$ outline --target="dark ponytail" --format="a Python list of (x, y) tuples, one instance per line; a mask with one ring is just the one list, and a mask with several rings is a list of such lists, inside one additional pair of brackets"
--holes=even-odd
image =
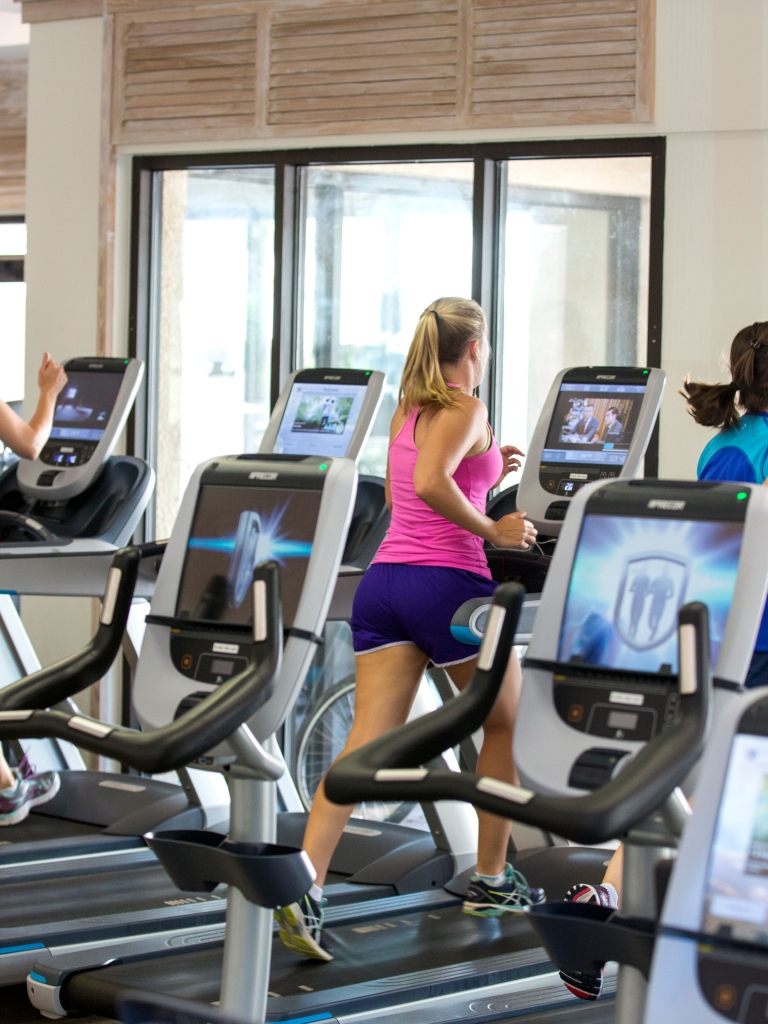
[(729, 356), (731, 383), (713, 385), (690, 381), (687, 376), (680, 393), (687, 401), (690, 413), (699, 425), (721, 428), (724, 432), (740, 423), (740, 409), (750, 413), (768, 412), (768, 322), (757, 322), (737, 332), (732, 343)]

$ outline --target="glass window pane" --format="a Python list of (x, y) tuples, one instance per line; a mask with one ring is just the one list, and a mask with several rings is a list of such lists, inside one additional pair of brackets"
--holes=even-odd
[(274, 168), (228, 168), (161, 172), (160, 264), (157, 311), (155, 449), (157, 484), (155, 503), (156, 537), (169, 536), (187, 480), (198, 463), (216, 455), (256, 450), (269, 418), (274, 260)]
[[(645, 365), (646, 356), (650, 220), (651, 157), (612, 157), (604, 158), (517, 160), (507, 162), (506, 191), (499, 332), (501, 352), (497, 364), (497, 423), (501, 442), (527, 446), (554, 375), (565, 367), (580, 365)], [(504, 485), (516, 483), (516, 475), (509, 474)]]
[(25, 256), (27, 248), (27, 231), (26, 224), (22, 222), (0, 222), (0, 256)]
[(404, 360), (421, 311), (434, 299), (448, 295), (470, 296), (472, 272), (472, 216), (473, 162), (324, 166), (309, 167), (305, 173), (306, 196), (304, 230), (303, 287), (299, 333), (299, 360), (303, 367), (326, 366), (383, 370), (387, 375), (385, 398), (360, 461), (360, 472), (384, 476), (389, 426), (395, 407)]

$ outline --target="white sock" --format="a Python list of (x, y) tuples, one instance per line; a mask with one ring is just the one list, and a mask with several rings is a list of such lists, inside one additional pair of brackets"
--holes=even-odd
[(614, 886), (610, 883), (605, 883), (605, 881), (602, 885), (608, 892), (610, 896), (611, 901), (611, 905), (614, 909), (618, 908), (619, 902), (618, 893)]
[(0, 790), (0, 794), (4, 795), (6, 797), (13, 797), (17, 792), (19, 788), (21, 779), (17, 778), (12, 786), (8, 787), (4, 789)]
[(478, 872), (475, 874), (475, 878), (489, 885), (500, 885), (506, 878), (506, 864), (505, 869), (499, 874), (495, 876), (484, 875)]
[(309, 890), (309, 896), (319, 904), (322, 898), (323, 889), (314, 883)]

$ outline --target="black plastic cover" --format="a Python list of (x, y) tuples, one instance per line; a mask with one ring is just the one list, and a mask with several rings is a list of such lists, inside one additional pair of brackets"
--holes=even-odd
[(266, 843), (251, 844), (231, 841), (223, 834), (201, 830), (169, 830), (145, 835), (145, 841), (155, 854), (174, 884), (182, 891), (210, 892), (222, 882), (235, 887), (251, 902), (262, 907), (277, 908), (293, 903), (308, 891), (315, 878), (315, 873), (307, 854), (302, 850), (292, 847)]

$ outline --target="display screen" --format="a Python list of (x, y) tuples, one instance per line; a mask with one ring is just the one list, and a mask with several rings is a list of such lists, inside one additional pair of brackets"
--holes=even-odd
[(574, 561), (561, 628), (558, 661), (649, 673), (677, 672), (677, 610), (691, 600), (704, 602), (709, 610), (712, 666), (716, 664), (735, 587), (742, 540), (743, 522), (718, 522), (598, 515), (585, 515)]
[(292, 491), (234, 486), (202, 485), (184, 563), (176, 610), (177, 618), (237, 625), (252, 625), (252, 606), (251, 585), (254, 567), (260, 562), (273, 559), (281, 566), (281, 591), (285, 626), (292, 625), (304, 583), (322, 496), (322, 491)]
[(575, 463), (621, 467), (626, 460), (639, 416), (646, 387), (641, 385), (563, 383), (560, 388), (541, 460), (546, 463)]
[(360, 412), (368, 385), (316, 383), (305, 383), (297, 382), (292, 387), (279, 428), (273, 451), (279, 454), (302, 455), (313, 455), (323, 457), (344, 457), (348, 449)]
[(68, 374), (68, 382), (59, 395), (56, 404), (50, 438), (55, 439), (90, 441), (98, 442), (102, 438), (123, 381), (123, 374), (74, 371)]
[(709, 863), (702, 929), (709, 934), (761, 943), (768, 945), (768, 737), (749, 735), (736, 735), (733, 742)]

